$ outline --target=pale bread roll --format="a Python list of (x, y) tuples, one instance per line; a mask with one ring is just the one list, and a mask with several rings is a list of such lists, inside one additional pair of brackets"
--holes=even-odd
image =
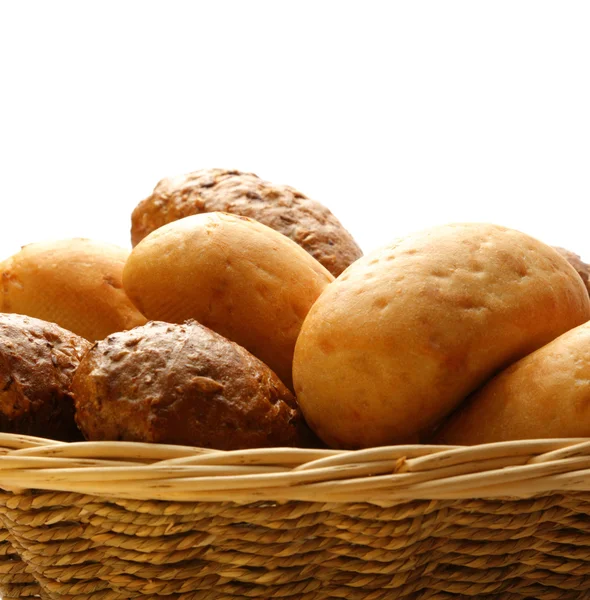
[(146, 323), (145, 317), (141, 315), (126, 295), (122, 287), (122, 269), (130, 252), (115, 245), (80, 238), (29, 244), (1, 264), (2, 284), (0, 295), (0, 312), (18, 313), (55, 323), (91, 341), (99, 340), (114, 332), (129, 329)]
[(325, 287), (333, 280), (333, 276), (301, 247), (285, 236), (249, 218), (216, 212), (190, 216), (170, 223), (152, 232), (133, 249), (123, 272), (123, 285), (130, 298), (149, 319), (180, 323), (191, 318), (244, 347), (270, 367), (288, 387), (292, 386), (292, 360), (295, 343), (302, 323), (310, 307)]
[(590, 322), (571, 330), (507, 368), (488, 382), (451, 416), (434, 437), (434, 443), (464, 445), (526, 439), (551, 438), (590, 437)]
[(325, 290), (306, 317), (296, 346), (293, 369), (295, 392), (308, 423), (327, 444), (334, 447), (359, 448), (402, 442), (431, 429), (477, 387), (502, 368), (590, 318), (590, 300), (581, 279), (570, 264), (552, 248), (518, 231), (487, 224), (453, 224), (415, 233), (358, 260)]
[(590, 265), (582, 261), (581, 257), (575, 253), (566, 249), (559, 247), (554, 247), (556, 251), (563, 255), (576, 270), (582, 279), (590, 295)]

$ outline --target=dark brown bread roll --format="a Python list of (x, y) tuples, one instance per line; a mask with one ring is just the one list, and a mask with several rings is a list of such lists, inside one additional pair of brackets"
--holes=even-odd
[(142, 201), (133, 211), (131, 233), (133, 247), (156, 228), (184, 217), (207, 212), (225, 212), (252, 218), (290, 238), (302, 247), (336, 277), (348, 266), (362, 256), (362, 252), (350, 234), (326, 207), (289, 186), (277, 185), (263, 180), (254, 174), (222, 169), (204, 169), (180, 176), (162, 179), (155, 188), (151, 196)]
[(568, 262), (574, 267), (582, 279), (590, 295), (590, 265), (589, 265), (582, 261), (580, 256), (566, 249), (559, 247), (554, 247), (561, 255), (565, 257)]
[(2, 432), (30, 435), (65, 441), (71, 441), (83, 439), (74, 421), (74, 408), (69, 388), (74, 373), (83, 355), (91, 346), (88, 341), (55, 324), (18, 314), (0, 313), (0, 428)]
[(93, 346), (77, 370), (72, 387), (78, 424), (88, 440), (120, 440), (187, 445), (228, 450), (260, 447), (296, 445), (305, 429), (295, 398), (270, 369), (240, 346), (226, 339), (194, 321), (181, 324), (152, 322), (133, 330), (113, 334)]

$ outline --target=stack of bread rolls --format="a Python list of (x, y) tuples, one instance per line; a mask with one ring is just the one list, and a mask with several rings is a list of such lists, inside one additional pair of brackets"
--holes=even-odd
[(590, 437), (590, 302), (587, 265), (576, 255), (509, 228), (485, 223), (454, 223), (416, 232), (364, 257), (352, 237), (328, 209), (291, 187), (274, 185), (246, 172), (210, 169), (161, 180), (150, 197), (138, 204), (131, 216), (132, 251), (82, 238), (30, 244), (1, 264), (0, 317), (0, 429), (65, 440), (120, 440), (180, 444), (221, 449), (321, 445), (347, 449), (420, 442), (460, 445), (545, 437)]

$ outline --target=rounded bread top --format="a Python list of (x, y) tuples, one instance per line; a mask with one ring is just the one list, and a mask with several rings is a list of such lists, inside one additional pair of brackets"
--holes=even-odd
[(151, 232), (166, 224), (187, 216), (208, 212), (225, 212), (252, 218), (285, 235), (301, 246), (336, 276), (361, 256), (362, 252), (350, 234), (328, 208), (289, 186), (273, 184), (260, 178), (255, 174), (223, 169), (204, 169), (183, 175), (162, 179), (156, 186), (152, 194), (138, 205), (132, 213), (132, 245), (136, 245)]
[(82, 238), (72, 238), (32, 243), (25, 246), (17, 253), (3, 261), (0, 268), (3, 286), (0, 290), (0, 310), (28, 315), (55, 323), (91, 341), (101, 339), (113, 332), (145, 324), (147, 320), (136, 308), (123, 290), (122, 279), (123, 269), (130, 251), (113, 244)]
[(152, 322), (132, 330), (113, 334), (94, 345), (78, 369), (73, 384), (78, 424), (89, 440), (121, 440), (178, 444), (223, 449), (294, 445), (298, 440), (301, 424), (300, 412), (294, 397), (270, 369), (240, 346), (226, 339), (194, 321), (181, 324)]

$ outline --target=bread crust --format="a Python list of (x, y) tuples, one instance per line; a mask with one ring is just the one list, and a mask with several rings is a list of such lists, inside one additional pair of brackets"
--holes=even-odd
[(288, 387), (292, 386), (292, 361), (295, 342), (304, 319), (312, 304), (333, 278), (329, 272), (299, 246), (286, 237), (252, 219), (224, 213), (207, 213), (184, 218), (157, 229), (134, 248), (124, 268), (123, 283), (128, 296), (149, 319), (180, 323), (192, 318), (241, 345), (268, 365)]
[(471, 396), (448, 420), (434, 436), (433, 442), (443, 444), (470, 445), (512, 440), (554, 438), (590, 437), (590, 321), (571, 330), (502, 371)]
[(590, 300), (579, 276), (567, 261), (552, 248), (518, 231), (488, 224), (453, 224), (418, 232), (360, 259), (331, 284), (314, 304), (303, 325), (296, 346), (293, 369), (295, 391), (309, 425), (329, 446), (353, 448), (399, 443), (431, 429), (473, 391), (501, 369), (590, 318)]
[(133, 247), (155, 229), (173, 221), (187, 216), (209, 212), (225, 212), (252, 218), (285, 235), (305, 249), (329, 271), (336, 276), (361, 256), (362, 252), (350, 234), (326, 207), (289, 186), (272, 184), (251, 173), (221, 169), (203, 169), (184, 175), (162, 179), (149, 197), (140, 202), (132, 214), (131, 238)]
[(573, 266), (580, 276), (590, 296), (590, 266), (582, 260), (580, 256), (569, 250), (559, 247), (554, 247), (561, 255), (565, 257), (568, 262)]
[(65, 441), (72, 441), (83, 439), (74, 419), (74, 408), (69, 389), (73, 375), (81, 359), (90, 346), (88, 341), (54, 324), (18, 314), (1, 313), (0, 318), (0, 431), (11, 433), (30, 435)]
[(95, 344), (87, 354), (77, 371), (72, 386), (76, 407), (76, 420), (88, 440), (120, 440), (188, 445), (226, 450), (259, 447), (297, 445), (304, 425), (295, 398), (270, 369), (243, 348), (193, 321), (183, 324), (152, 322), (131, 331), (116, 333)]
[(99, 340), (111, 333), (144, 324), (148, 321), (135, 307), (124, 292), (121, 279), (123, 267), (129, 254), (127, 250), (114, 245), (81, 238), (29, 244), (1, 264), (0, 311), (20, 313), (55, 323), (91, 341)]

